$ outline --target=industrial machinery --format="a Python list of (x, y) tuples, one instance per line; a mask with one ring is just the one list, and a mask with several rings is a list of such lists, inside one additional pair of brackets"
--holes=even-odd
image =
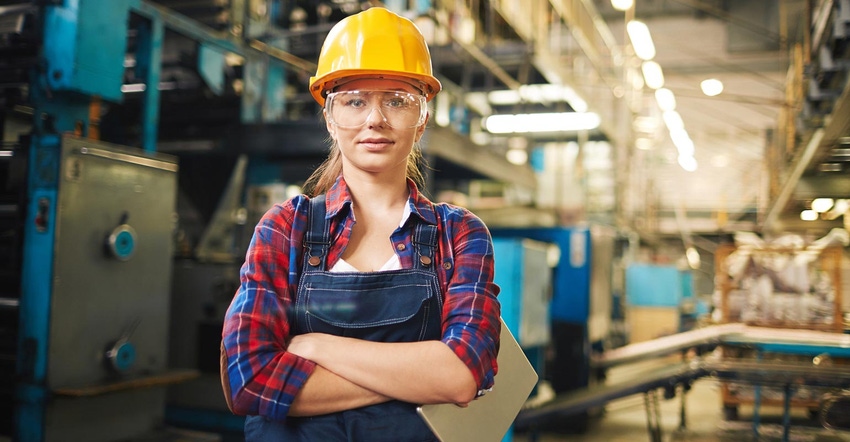
[[(135, 0), (107, 1), (3, 2), (0, 6), (0, 77), (4, 86), (0, 119), (4, 144), (0, 150), (0, 230), (3, 255), (0, 321), (0, 434), (18, 441), (131, 439), (162, 429), (167, 385), (195, 377), (195, 370), (171, 370), (168, 363), (170, 280), (176, 218), (178, 159), (156, 151), (159, 98), (159, 83), (164, 21), (158, 10)], [(103, 141), (103, 119), (125, 99), (125, 78), (135, 79), (142, 85), (135, 123), (124, 126), (133, 136), (110, 136), (121, 143)]]
[[(495, 241), (510, 239), (529, 239), (554, 246), (561, 255), (551, 270), (552, 290), (548, 308), (548, 320), (551, 334), (550, 351), (551, 357), (547, 359), (543, 378), (547, 379), (556, 395), (585, 388), (596, 383), (602, 374), (591, 367), (591, 357), (595, 351), (600, 351), (611, 334), (613, 318), (612, 273), (614, 259), (615, 237), (614, 230), (599, 226), (585, 227), (503, 228), (491, 230)], [(583, 431), (587, 422), (586, 415), (587, 409), (581, 414), (560, 420), (556, 424), (564, 431)]]
[[(850, 388), (850, 372), (840, 365), (822, 362), (834, 358), (847, 358), (850, 354), (850, 342), (845, 335), (820, 331), (779, 329), (752, 326), (737, 323), (711, 326), (625, 346), (595, 355), (591, 363), (594, 367), (609, 368), (690, 351), (696, 356), (683, 359), (681, 363), (667, 365), (661, 369), (637, 370), (630, 376), (617, 382), (580, 389), (560, 395), (540, 406), (523, 410), (516, 419), (515, 426), (525, 431), (534, 432), (548, 428), (554, 423), (570, 418), (592, 408), (602, 406), (616, 399), (642, 393), (645, 397), (649, 439), (654, 442), (661, 442), (662, 436), (658, 415), (658, 391), (662, 391), (666, 398), (672, 398), (681, 392), (682, 407), (680, 428), (686, 428), (686, 415), (684, 396), (692, 383), (701, 378), (712, 377), (721, 380), (763, 387), (777, 388), (783, 392), (782, 405), (783, 442), (790, 439), (791, 417), (791, 399), (795, 390), (810, 388), (832, 389), (840, 391)], [(725, 359), (714, 357), (708, 350), (721, 346), (755, 347), (767, 352), (814, 356), (811, 360)], [(837, 426), (846, 426), (846, 421), (835, 414), (847, 409), (846, 394), (828, 395), (822, 411), (826, 418)], [(752, 423), (753, 438), (758, 440), (761, 434), (757, 410)]]
[(37, 203), (27, 219), (23, 257), (24, 267), (20, 314), (15, 434), (19, 440), (108, 440), (148, 433), (162, 424), (166, 385), (187, 378), (192, 374), (167, 369), (168, 323), (169, 281), (177, 164), (170, 158), (70, 136), (57, 137), (54, 155), (30, 172), (30, 188), (44, 186), (33, 182), (40, 177), (52, 178), (52, 188), (32, 198)]
[[(494, 281), (500, 288), (499, 300), (501, 305), (501, 315), (504, 322), (516, 338), (538, 375), (538, 379), (543, 379), (546, 368), (545, 354), (551, 339), (549, 319), (549, 307), (552, 288), (552, 268), (557, 260), (557, 253), (553, 254), (553, 245), (525, 238), (494, 238), (495, 277)], [(504, 438), (505, 442), (512, 440), (514, 430), (510, 429)], [(532, 390), (532, 397), (537, 393)]]

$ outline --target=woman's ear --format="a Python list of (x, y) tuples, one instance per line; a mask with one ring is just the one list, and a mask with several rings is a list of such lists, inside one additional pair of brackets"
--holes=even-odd
[(425, 120), (422, 125), (417, 128), (417, 134), (416, 132), (415, 142), (419, 142), (424, 134), (426, 128), (429, 120), (430, 118), (430, 112), (427, 112)]
[(323, 109), (322, 113), (324, 118), (326, 122), (326, 128), (331, 139), (336, 140), (336, 135), (334, 126), (330, 123), (327, 117), (327, 111)]

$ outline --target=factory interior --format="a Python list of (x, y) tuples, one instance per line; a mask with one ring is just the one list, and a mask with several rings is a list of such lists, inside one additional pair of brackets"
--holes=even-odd
[(0, 0), (0, 427), (0, 441), (241, 441), (245, 419), (227, 410), (219, 375), (223, 317), (239, 284), (239, 273), (255, 224), (270, 207), (302, 192), (303, 183), (328, 154), (328, 135), (321, 109), (308, 90), (326, 34), (341, 19), (371, 7), (385, 7), (413, 21), (425, 37), (442, 90), (429, 105), (430, 118), (422, 142), (428, 199), (466, 207), (486, 224), (492, 236), (502, 316), (540, 378), (502, 441), (716, 441), (739, 440), (850, 441), (850, 0)]

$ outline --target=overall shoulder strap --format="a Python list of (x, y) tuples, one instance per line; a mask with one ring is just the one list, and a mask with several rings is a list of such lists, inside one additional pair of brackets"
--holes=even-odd
[(412, 240), (415, 250), (419, 257), (419, 262), (422, 267), (431, 267), (435, 258), (435, 252), (438, 245), (438, 230), (437, 225), (427, 223), (420, 221), (415, 223), (414, 235)]
[(304, 245), (305, 243), (304, 271), (325, 270), (326, 260), (328, 249), (330, 245), (330, 236), (328, 223), (325, 218), (326, 212), (325, 199), (325, 195), (323, 194), (310, 199), (310, 206), (308, 212), (308, 228), (305, 234)]

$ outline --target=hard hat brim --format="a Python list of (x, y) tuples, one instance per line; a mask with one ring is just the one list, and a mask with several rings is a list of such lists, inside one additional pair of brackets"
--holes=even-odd
[(404, 72), (376, 70), (349, 69), (347, 70), (338, 70), (325, 75), (321, 77), (311, 77), (310, 82), (310, 92), (314, 99), (322, 106), (324, 106), (326, 94), (333, 92), (338, 85), (361, 78), (380, 78), (393, 79), (411, 82), (411, 84), (420, 89), (428, 102), (442, 89), (441, 83), (433, 76)]

